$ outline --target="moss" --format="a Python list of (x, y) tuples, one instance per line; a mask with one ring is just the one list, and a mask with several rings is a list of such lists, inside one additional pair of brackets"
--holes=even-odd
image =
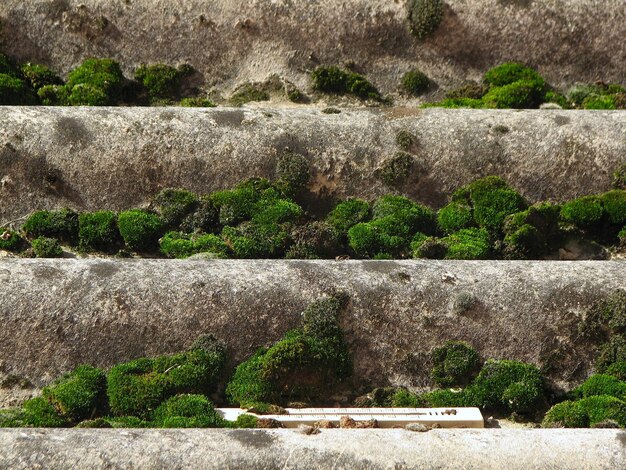
[(451, 100), (461, 100), (463, 99), (480, 100), (488, 90), (488, 87), (474, 82), (469, 82), (457, 88), (451, 90), (446, 93), (445, 98)]
[(0, 250), (4, 250), (8, 251), (15, 252), (21, 251), (24, 245), (24, 241), (17, 232), (7, 228), (0, 228)]
[(626, 361), (626, 338), (621, 335), (614, 335), (606, 342), (600, 346), (596, 359), (596, 370), (601, 373), (605, 371), (611, 364)]
[(342, 112), (338, 109), (333, 107), (328, 107), (321, 110), (321, 112), (325, 114), (338, 114)]
[(238, 416), (236, 420), (233, 424), (233, 428), (258, 428), (258, 418), (254, 415), (245, 413)]
[(575, 401), (565, 401), (555, 405), (548, 410), (542, 422), (542, 427), (549, 428), (584, 428), (589, 426), (589, 417), (581, 407)]
[(151, 423), (136, 417), (132, 416), (123, 416), (119, 417), (109, 417), (105, 418), (106, 422), (113, 428), (146, 428), (151, 427)]
[(539, 259), (555, 247), (561, 237), (559, 225), (560, 206), (547, 203), (538, 203), (525, 210), (511, 215), (505, 219), (504, 230), (505, 234), (503, 252), (506, 259)]
[(233, 253), (236, 258), (248, 259), (263, 258), (272, 258), (283, 257), (290, 244), (291, 240), (289, 232), (275, 223), (265, 223), (245, 222), (236, 227), (225, 226), (222, 232), (222, 238), (224, 242)]
[(543, 83), (544, 79), (534, 69), (517, 62), (506, 62), (490, 69), (483, 76), (483, 82), (491, 87), (499, 87), (509, 85), (521, 81), (527, 81)]
[(262, 88), (261, 84), (256, 83), (246, 82), (238, 87), (231, 96), (229, 100), (230, 104), (234, 106), (241, 106), (246, 103), (257, 101), (268, 101), (270, 97), (269, 93)]
[(37, 94), (42, 105), (47, 106), (52, 106), (69, 105), (69, 91), (66, 86), (54, 85), (45, 85), (38, 90)]
[(423, 39), (433, 34), (437, 29), (442, 21), (444, 9), (444, 3), (440, 0), (408, 0), (407, 6), (408, 19), (410, 30), (418, 39)]
[(467, 98), (457, 98), (453, 99), (444, 99), (443, 101), (431, 103), (425, 103), (421, 106), (426, 108), (430, 107), (440, 107), (454, 109), (463, 108), (478, 109), (483, 107), (483, 101), (479, 99)]
[(213, 202), (208, 198), (202, 196), (192, 212), (185, 216), (180, 224), (180, 230), (186, 233), (200, 232), (211, 233), (217, 231), (219, 228), (219, 211)]
[(232, 379), (227, 386), (226, 392), (231, 401), (242, 406), (253, 403), (290, 401), (301, 398), (307, 399), (313, 396), (324, 396), (329, 394), (333, 386), (351, 373), (351, 364), (338, 322), (338, 316), (344, 304), (343, 300), (335, 297), (331, 297), (313, 303), (305, 310), (303, 328), (289, 331), (284, 338), (268, 349), (261, 349), (249, 359), (238, 366)]
[(585, 98), (582, 104), (582, 108), (589, 110), (612, 110), (616, 109), (615, 97), (609, 95), (605, 95), (597, 96), (593, 95)]
[(521, 195), (509, 187), (504, 180), (496, 176), (489, 176), (477, 180), (455, 191), (452, 197), (452, 202), (463, 203), (472, 206), (474, 220), (481, 228), (485, 228), (491, 233), (498, 234), (501, 232), (503, 223), (507, 216), (525, 209), (527, 205)]
[(22, 228), (28, 237), (44, 237), (55, 238), (65, 242), (71, 245), (76, 245), (78, 241), (79, 221), (79, 215), (74, 211), (67, 208), (54, 211), (38, 211), (32, 214), (25, 222)]
[(615, 189), (611, 191), (601, 194), (599, 198), (609, 223), (620, 227), (626, 224), (626, 190)]
[(6, 409), (0, 409), (0, 428), (7, 428), (24, 427), (24, 413), (22, 409), (18, 408), (10, 408)]
[(585, 381), (574, 393), (584, 398), (592, 396), (606, 395), (615, 397), (623, 400), (626, 396), (626, 383), (611, 375), (605, 374), (594, 374)]
[(0, 74), (6, 74), (10, 75), (15, 76), (19, 75), (19, 69), (13, 60), (12, 60), (4, 54), (0, 52)]
[(398, 222), (407, 226), (411, 232), (420, 232), (428, 234), (434, 233), (436, 229), (435, 214), (431, 209), (423, 205), (414, 202), (403, 196), (385, 195), (377, 199), (372, 206), (372, 216), (373, 220), (382, 219), (389, 217), (396, 219)]
[(400, 130), (396, 133), (395, 140), (396, 144), (401, 150), (405, 151), (409, 151), (415, 142), (416, 140), (415, 136), (406, 130)]
[(355, 198), (341, 202), (335, 206), (328, 216), (327, 221), (330, 225), (336, 228), (341, 234), (347, 234), (348, 230), (359, 223), (367, 221), (370, 217), (370, 209), (369, 205), (366, 201)]
[(478, 372), (480, 368), (480, 359), (478, 353), (468, 343), (460, 341), (447, 341), (443, 346), (433, 350), (432, 355), (434, 366), (431, 374), (434, 382), (440, 386), (458, 386), (465, 385), (471, 381)]
[(369, 82), (363, 75), (349, 71), (344, 71), (336, 66), (319, 66), (312, 72), (313, 88), (318, 91), (335, 94), (351, 94), (362, 99), (371, 99), (378, 100), (382, 97), (374, 85)]
[(250, 220), (258, 208), (257, 204), (264, 199), (263, 206), (270, 200), (280, 199), (280, 195), (268, 180), (260, 178), (252, 178), (241, 183), (230, 190), (218, 191), (211, 194), (210, 199), (219, 210), (219, 220), (222, 225), (229, 225), (233, 226), (245, 221)]
[(417, 96), (424, 94), (429, 88), (431, 83), (429, 78), (422, 72), (418, 69), (412, 69), (404, 74), (401, 80), (401, 85), (403, 90), (407, 93), (412, 95)]
[(626, 190), (626, 164), (623, 164), (614, 171), (612, 175), (612, 185), (614, 189), (619, 189)]
[(69, 73), (66, 85), (69, 91), (69, 102), (73, 105), (110, 105), (115, 104), (122, 89), (124, 78), (120, 67), (118, 63), (110, 59), (87, 59), (78, 67)]
[(170, 398), (157, 407), (153, 414), (153, 420), (157, 426), (165, 428), (206, 428), (225, 427), (225, 422), (214, 408), (213, 405), (205, 396), (197, 394), (180, 394)]
[(172, 396), (183, 393), (210, 393), (215, 389), (225, 361), (224, 352), (216, 351), (211, 352), (197, 348), (183, 353), (152, 358), (141, 358), (127, 363), (114, 366), (109, 373), (107, 380), (107, 390), (110, 408), (112, 413), (119, 416), (136, 416), (142, 418), (148, 417), (163, 401)]
[(156, 207), (159, 214), (166, 227), (173, 228), (177, 227), (183, 220), (188, 215), (194, 211), (197, 206), (198, 200), (197, 196), (193, 193), (184, 189), (166, 188), (159, 192), (155, 197), (153, 202)]
[(287, 152), (278, 159), (276, 170), (276, 178), (279, 184), (284, 184), (288, 189), (290, 193), (297, 193), (306, 187), (309, 181), (310, 177), (309, 162), (305, 156), (292, 152)]
[(168, 98), (175, 99), (178, 95), (180, 90), (182, 75), (176, 68), (163, 64), (154, 64), (152, 65), (141, 65), (135, 72), (135, 80), (142, 84), (147, 91), (150, 99), (157, 99)]
[(474, 223), (472, 208), (465, 202), (453, 201), (438, 211), (437, 218), (438, 226), (444, 233), (449, 234), (456, 232), (462, 229), (471, 227)]
[(569, 109), (569, 104), (566, 97), (562, 94), (554, 90), (550, 90), (545, 93), (543, 101), (546, 103), (554, 103), (558, 105), (564, 109)]
[(50, 386), (44, 388), (42, 394), (62, 417), (68, 421), (76, 423), (83, 420), (92, 418), (106, 411), (106, 376), (102, 370), (86, 365), (78, 367), (70, 373), (65, 375)]
[(42, 65), (29, 63), (26, 63), (21, 66), (21, 73), (25, 80), (29, 83), (30, 87), (36, 91), (47, 85), (63, 85), (63, 80), (50, 69)]
[(383, 162), (382, 166), (377, 172), (377, 177), (390, 186), (395, 186), (402, 183), (410, 174), (414, 163), (414, 159), (412, 155), (403, 151), (397, 151), (392, 157), (387, 159)]
[(469, 260), (488, 259), (491, 253), (491, 246), (488, 232), (485, 229), (471, 228), (461, 230), (441, 239), (441, 241), (447, 246), (446, 259), (460, 259)]
[(489, 108), (508, 109), (512, 108), (516, 109), (537, 108), (542, 102), (545, 91), (543, 82), (520, 80), (507, 85), (493, 87), (483, 96), (482, 100), (483, 106)]
[(63, 256), (63, 252), (62, 248), (59, 243), (57, 239), (42, 237), (38, 237), (32, 241), (32, 248), (34, 253), (37, 258), (59, 258)]
[(407, 408), (415, 408), (424, 407), (425, 403), (423, 399), (418, 395), (410, 392), (404, 388), (400, 388), (395, 391), (389, 400), (389, 404), (382, 405), (380, 406), (385, 406)]
[(110, 211), (96, 211), (98, 212), (84, 213), (80, 214), (79, 219), (79, 246), (81, 250), (88, 251), (99, 251), (107, 253), (115, 252), (121, 244), (122, 240), (117, 225), (117, 218), (116, 214)]
[(288, 199), (268, 197), (270, 198), (263, 198), (255, 204), (252, 210), (253, 214), (251, 218), (252, 222), (262, 225), (277, 224), (283, 224), (287, 222), (294, 222), (303, 215), (303, 210), (299, 205)]
[(172, 258), (185, 258), (200, 253), (213, 253), (219, 256), (225, 256), (228, 252), (228, 247), (221, 238), (213, 234), (194, 234), (188, 235), (178, 232), (168, 232), (159, 240), (160, 250), (166, 256)]
[(218, 106), (214, 102), (207, 98), (195, 97), (189, 97), (179, 100), (179, 106), (184, 107), (193, 107), (208, 108)]
[(36, 397), (25, 402), (23, 406), (23, 424), (27, 426), (38, 427), (65, 427), (69, 424), (67, 420), (58, 414), (54, 407), (48, 400), (43, 397)]
[(562, 205), (561, 216), (565, 222), (569, 223), (577, 227), (585, 229), (593, 227), (599, 224), (603, 220), (604, 211), (601, 199), (596, 196), (586, 196), (569, 201)]
[(619, 361), (621, 362), (616, 362), (606, 367), (605, 374), (612, 376), (616, 378), (621, 381), (626, 381), (626, 361)]
[(144, 210), (135, 209), (126, 211), (120, 212), (118, 216), (118, 223), (119, 231), (128, 248), (136, 251), (145, 252), (150, 252), (156, 250), (159, 238), (163, 231), (164, 225), (159, 216)]
[(335, 228), (331, 225), (322, 221), (315, 221), (304, 225), (295, 227), (291, 232), (291, 237), (293, 240), (293, 244), (286, 253), (286, 258), (293, 259), (326, 259), (333, 258), (339, 255), (343, 252), (343, 245), (340, 231)]
[(0, 105), (32, 105), (37, 103), (37, 97), (25, 81), (21, 79), (11, 75), (0, 73)]
[(544, 387), (543, 378), (538, 368), (533, 365), (515, 361), (505, 360), (488, 360), (484, 365), (479, 374), (469, 387), (465, 391), (468, 402), (472, 406), (477, 406), (488, 409), (508, 411), (508, 412), (525, 413), (533, 411), (544, 398)]
[(577, 401), (578, 406), (588, 417), (590, 426), (606, 420), (614, 420), (622, 427), (626, 426), (626, 403), (617, 398), (609, 396), (591, 396)]
[(110, 422), (103, 418), (98, 418), (94, 419), (91, 419), (83, 421), (76, 425), (75, 427), (81, 429), (100, 429), (113, 428)]
[(459, 389), (455, 390), (451, 389), (442, 389), (440, 390), (436, 390), (421, 395), (420, 398), (425, 402), (427, 407), (461, 407), (466, 406), (466, 400), (464, 391)]

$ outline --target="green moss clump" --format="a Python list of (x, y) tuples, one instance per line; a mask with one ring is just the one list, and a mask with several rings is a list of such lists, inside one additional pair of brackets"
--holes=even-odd
[(108, 417), (104, 420), (113, 428), (150, 428), (152, 423), (133, 416), (121, 416), (119, 417)]
[(470, 205), (463, 201), (453, 201), (438, 211), (437, 218), (438, 226), (444, 233), (449, 234), (456, 232), (462, 229), (471, 227), (474, 223), (473, 213)]
[(419, 39), (423, 39), (434, 33), (442, 21), (444, 9), (444, 4), (442, 0), (408, 0), (407, 5), (408, 21), (411, 32)]
[(596, 226), (601, 223), (604, 215), (604, 211), (601, 199), (597, 196), (585, 196), (565, 203), (562, 207), (561, 212), (561, 216), (564, 221), (580, 228), (586, 229)]
[(621, 381), (626, 381), (626, 361), (619, 361), (621, 362), (616, 362), (608, 366), (604, 372), (606, 374), (614, 377)]
[(262, 84), (247, 82), (237, 87), (237, 88), (229, 99), (230, 104), (234, 106), (241, 106), (246, 103), (257, 101), (266, 101), (270, 100), (270, 96), (268, 92), (264, 90)]
[(205, 396), (197, 394), (181, 394), (169, 398), (156, 408), (153, 414), (153, 420), (157, 426), (165, 428), (206, 428), (225, 427), (225, 422), (214, 408), (213, 405)]
[(37, 103), (37, 98), (33, 91), (24, 80), (14, 76), (3, 73), (0, 73), (0, 105), (33, 105)]
[(327, 221), (330, 225), (336, 228), (341, 234), (347, 234), (348, 230), (359, 223), (367, 221), (370, 217), (370, 209), (369, 205), (366, 201), (355, 198), (341, 202), (335, 206), (328, 216)]
[(107, 380), (107, 390), (110, 408), (112, 413), (119, 416), (135, 416), (146, 419), (163, 401), (172, 396), (183, 393), (210, 393), (215, 389), (225, 361), (225, 355), (222, 349), (211, 352), (197, 348), (183, 353), (152, 358), (141, 358), (127, 363), (114, 366), (109, 373)]
[(113, 253), (121, 246), (122, 239), (117, 226), (117, 218), (116, 214), (110, 211), (96, 211), (98, 212), (84, 213), (80, 214), (79, 219), (79, 246), (81, 250), (88, 251), (99, 251), (107, 253)]
[(546, 103), (554, 103), (558, 105), (563, 109), (567, 109), (570, 107), (566, 97), (562, 94), (554, 90), (550, 90), (545, 93), (543, 100)]
[(538, 368), (533, 365), (515, 361), (505, 360), (487, 360), (477, 377), (465, 391), (468, 402), (475, 406), (490, 409), (521, 413), (527, 413), (535, 410), (545, 397), (543, 378)]
[(112, 105), (116, 103), (121, 92), (124, 79), (121, 69), (118, 63), (110, 59), (87, 59), (78, 67), (69, 73), (66, 85), (69, 92), (69, 104), (74, 105), (98, 106), (107, 105)]
[(232, 425), (235, 428), (258, 428), (258, 418), (254, 415), (245, 413), (238, 416), (236, 420)]
[(390, 158), (384, 161), (382, 167), (378, 170), (377, 175), (384, 183), (390, 186), (395, 186), (402, 183), (410, 174), (414, 164), (414, 159), (412, 155), (403, 151), (398, 151)]
[(446, 259), (462, 259), (467, 260), (488, 259), (491, 253), (491, 246), (488, 232), (484, 229), (474, 228), (469, 228), (460, 230), (441, 239), (442, 242), (447, 246)]
[(293, 244), (286, 253), (286, 258), (293, 259), (329, 259), (340, 255), (343, 251), (342, 235), (338, 230), (328, 223), (321, 221), (316, 221), (304, 225), (295, 227), (291, 232), (291, 237), (293, 240)]
[(372, 220), (380, 220), (389, 217), (395, 219), (402, 224), (407, 226), (411, 232), (420, 232), (428, 234), (432, 233), (436, 230), (435, 213), (429, 208), (423, 205), (414, 202), (403, 196), (385, 195), (377, 199), (372, 206)]
[(58, 85), (45, 85), (36, 92), (42, 105), (47, 106), (54, 106), (69, 105), (69, 91), (66, 86)]
[(218, 106), (214, 102), (207, 98), (195, 97), (189, 97), (179, 100), (179, 106), (184, 107), (193, 107), (208, 108)]
[(603, 344), (599, 348), (596, 360), (596, 370), (601, 373), (602, 373), (611, 365), (618, 362), (626, 361), (626, 339), (622, 334), (617, 334), (612, 336)]
[(447, 244), (437, 237), (427, 237), (424, 235), (418, 233), (414, 238), (411, 244), (412, 253), (414, 258), (437, 259), (444, 259), (448, 252), (448, 248)]
[(65, 242), (71, 245), (76, 245), (78, 241), (79, 221), (79, 217), (76, 212), (67, 208), (54, 211), (38, 211), (32, 214), (25, 222), (21, 229), (30, 237), (44, 237), (55, 238)]
[(590, 377), (579, 387), (574, 392), (574, 394), (586, 398), (586, 397), (603, 395), (612, 396), (623, 400), (626, 396), (626, 383), (611, 375), (605, 374), (595, 374)]
[(21, 66), (21, 74), (28, 82), (31, 88), (37, 91), (41, 88), (48, 85), (63, 85), (63, 80), (50, 69), (42, 65), (29, 63), (26, 63)]
[(626, 190), (615, 189), (600, 195), (599, 198), (602, 204), (604, 212), (610, 224), (622, 227), (626, 222)]
[(309, 162), (305, 157), (299, 154), (291, 152), (287, 152), (281, 156), (278, 160), (276, 168), (276, 178), (279, 185), (283, 185), (288, 189), (290, 193), (297, 193), (306, 187), (310, 178)]
[(465, 98), (448, 99), (448, 98), (439, 102), (427, 103), (422, 104), (422, 107), (426, 108), (433, 107), (440, 107), (452, 109), (464, 108), (477, 109), (484, 107), (483, 102), (481, 99)]
[(579, 405), (577, 402), (571, 401), (564, 401), (553, 406), (546, 414), (542, 422), (542, 427), (547, 428), (585, 428), (589, 426), (589, 417)]
[(111, 424), (107, 419), (103, 418), (98, 418), (94, 419), (91, 419), (80, 422), (74, 427), (81, 429), (109, 429), (114, 427)]
[(70, 424), (65, 417), (60, 416), (54, 406), (45, 398), (40, 396), (26, 401), (23, 405), (23, 419), (22, 423), (27, 426), (36, 427), (48, 427), (52, 428), (57, 427), (66, 427)]
[(186, 258), (193, 255), (201, 253), (211, 253), (218, 257), (223, 257), (229, 252), (228, 247), (221, 238), (213, 234), (194, 234), (188, 235), (178, 232), (168, 232), (160, 239), (159, 243), (161, 252), (166, 256), (172, 258)]
[(338, 321), (338, 316), (344, 304), (344, 299), (332, 297), (312, 303), (304, 312), (304, 323), (302, 328), (289, 331), (284, 338), (268, 349), (260, 349), (249, 359), (238, 366), (232, 379), (227, 386), (226, 393), (231, 401), (242, 406), (257, 403), (275, 403), (302, 398), (306, 399), (328, 395), (333, 385), (345, 378), (351, 373), (351, 363)]
[(42, 237), (38, 237), (32, 241), (32, 248), (34, 253), (36, 257), (41, 258), (59, 258), (63, 256), (63, 252), (62, 248), (59, 243), (57, 239)]
[(483, 76), (483, 82), (491, 87), (499, 87), (509, 85), (521, 81), (526, 81), (543, 83), (545, 81), (538, 72), (531, 68), (520, 63), (514, 62), (506, 62), (490, 69)]
[(54, 408), (57, 412), (68, 421), (76, 423), (86, 419), (91, 419), (106, 411), (106, 375), (102, 370), (86, 365), (78, 367), (72, 372), (65, 375), (51, 385), (43, 389), (42, 395)]
[(135, 80), (142, 84), (147, 91), (150, 99), (158, 99), (169, 98), (174, 99), (179, 95), (182, 76), (180, 72), (176, 68), (163, 64), (154, 64), (152, 65), (141, 65), (135, 72)]
[(222, 238), (224, 242), (232, 252), (236, 258), (246, 259), (265, 258), (278, 258), (283, 257), (289, 247), (291, 240), (289, 232), (276, 223), (265, 223), (245, 222), (236, 227), (225, 226), (222, 232)]
[(480, 368), (480, 359), (478, 353), (468, 343), (460, 341), (447, 341), (443, 346), (433, 350), (432, 355), (434, 366), (432, 370), (432, 377), (435, 383), (440, 386), (460, 386), (465, 385), (471, 381), (478, 372)]
[(319, 66), (312, 72), (313, 88), (318, 91), (335, 94), (351, 94), (362, 99), (370, 99), (377, 100), (381, 99), (380, 94), (375, 86), (368, 81), (363, 75), (349, 71), (344, 71), (336, 66)]
[(486, 229), (492, 234), (499, 234), (502, 230), (502, 226), (504, 221), (507, 216), (526, 209), (526, 203), (520, 194), (509, 187), (505, 181), (499, 177), (495, 176), (489, 176), (477, 180), (455, 191), (452, 197), (452, 202), (463, 203), (472, 207), (474, 219), (478, 226)]
[(473, 405), (467, 405), (464, 390), (440, 389), (427, 393), (421, 395), (420, 398), (425, 402), (427, 407), (452, 407), (475, 406)]
[(20, 408), (9, 408), (7, 409), (0, 409), (0, 428), (10, 428), (23, 427), (25, 426), (24, 419), (24, 411)]
[(463, 99), (480, 100), (488, 90), (488, 86), (481, 85), (475, 82), (470, 82), (457, 88), (451, 90), (446, 93), (445, 98), (451, 100), (461, 100)]
[(183, 220), (188, 215), (194, 211), (198, 203), (198, 199), (196, 195), (189, 191), (182, 189), (166, 188), (159, 192), (155, 197), (153, 202), (156, 207), (159, 214), (166, 227), (173, 228), (177, 227)]
[(7, 228), (0, 228), (0, 250), (4, 250), (8, 251), (15, 252), (21, 251), (24, 245), (24, 241), (17, 232)]
[(220, 224), (233, 226), (245, 221), (250, 220), (257, 211), (257, 205), (261, 200), (263, 205), (268, 201), (281, 198), (276, 189), (268, 180), (261, 178), (252, 178), (237, 185), (234, 189), (215, 192), (211, 194), (210, 199), (219, 210), (219, 220)]
[(417, 96), (421, 95), (427, 91), (430, 86), (431, 82), (430, 80), (424, 73), (417, 69), (412, 69), (404, 74), (401, 80), (402, 89), (407, 93), (412, 95)]
[(615, 97), (608, 95), (602, 95), (600, 96), (589, 96), (583, 101), (582, 106), (584, 109), (591, 110), (612, 110), (616, 109)]
[(622, 427), (626, 427), (626, 403), (620, 399), (610, 396), (591, 396), (577, 401), (578, 407), (589, 417), (589, 426), (608, 420), (614, 420)]
[(217, 231), (219, 227), (219, 211), (213, 202), (209, 198), (202, 196), (198, 202), (192, 212), (185, 216), (180, 224), (181, 231), (188, 233), (198, 232), (211, 233)]
[(555, 247), (561, 237), (559, 225), (560, 206), (547, 203), (538, 203), (525, 210), (511, 215), (506, 218), (504, 226), (505, 237), (503, 251), (505, 258), (512, 259), (539, 259)]
[(482, 101), (483, 105), (488, 108), (509, 109), (518, 109), (537, 108), (542, 102), (545, 91), (543, 82), (522, 80), (506, 85), (493, 87), (483, 96)]
[(158, 215), (142, 210), (137, 209), (120, 212), (118, 216), (118, 223), (119, 231), (127, 246), (131, 249), (137, 251), (146, 252), (155, 251), (159, 238), (163, 231), (164, 225), (162, 221)]
[(396, 144), (401, 150), (405, 151), (409, 151), (416, 140), (415, 136), (406, 130), (399, 130), (396, 134), (395, 138)]

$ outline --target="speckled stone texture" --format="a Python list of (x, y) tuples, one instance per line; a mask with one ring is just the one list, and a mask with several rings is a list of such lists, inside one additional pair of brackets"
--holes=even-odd
[[(430, 386), (429, 351), (449, 339), (469, 341), (484, 358), (509, 358), (531, 362), (543, 368), (548, 378), (557, 386), (569, 387), (582, 381), (590, 373), (595, 355), (594, 345), (581, 338), (577, 328), (582, 316), (593, 303), (616, 289), (626, 287), (626, 270), (623, 262), (388, 261), (180, 260), (47, 260), (12, 259), (1, 262), (0, 273), (0, 381), (9, 376), (26, 379), (38, 388), (78, 365), (86, 363), (105, 368), (133, 358), (182, 351), (200, 334), (211, 333), (226, 342), (234, 361), (242, 361), (261, 346), (270, 344), (301, 323), (301, 313), (310, 302), (335, 291), (347, 292), (351, 301), (340, 319), (354, 362), (354, 375), (356, 384)], [(0, 389), (0, 404), (16, 404), (10, 388)]]
[(626, 23), (626, 1), (617, 0), (446, 0), (443, 21), (433, 37), (420, 41), (409, 34), (404, 0), (326, 0), (322, 1), (262, 0), (22, 0), (3, 0), (0, 4), (0, 50), (23, 59), (43, 62), (65, 73), (88, 57), (110, 57), (119, 60), (129, 74), (141, 63), (191, 63), (200, 71), (207, 88), (214, 86), (227, 93), (239, 83), (248, 80), (262, 80), (272, 73), (281, 74), (306, 90), (310, 87), (309, 71), (319, 64), (352, 62), (386, 93), (394, 92), (403, 73), (417, 65), (441, 87), (434, 94), (442, 94), (443, 88), (460, 84), (466, 78), (478, 79), (485, 70), (507, 60), (524, 61), (537, 68), (553, 85), (564, 86), (597, 80), (626, 82), (624, 27)]
[(622, 430), (565, 430), (561, 429), (539, 430), (434, 430), (418, 433), (401, 430), (322, 430), (320, 434), (306, 436), (293, 430), (206, 430), (192, 429), (178, 430), (0, 429), (0, 467), (15, 470), (50, 469), (144, 469), (159, 470), (182, 469), (295, 469), (312, 470), (316, 469), (377, 470), (389, 469), (490, 470), (561, 470), (565, 469), (614, 470), (626, 467), (626, 433)]
[[(69, 206), (80, 210), (125, 209), (144, 204), (163, 187), (184, 187), (202, 193), (227, 188), (251, 176), (274, 177), (276, 161), (288, 148), (308, 157), (313, 175), (307, 197), (317, 209), (329, 209), (330, 199), (351, 196), (371, 198), (394, 191), (438, 208), (446, 203), (449, 194), (461, 185), (490, 174), (501, 175), (532, 202), (549, 199), (558, 201), (610, 189), (612, 172), (626, 161), (626, 111), (574, 111), (458, 110), (394, 108), (344, 111), (340, 114), (322, 114), (319, 109), (272, 109), (88, 108), (0, 107), (0, 224), (26, 216), (34, 210)], [(414, 138), (409, 150), (414, 161), (406, 178), (388, 186), (378, 172), (398, 150), (396, 133), (407, 130)]]

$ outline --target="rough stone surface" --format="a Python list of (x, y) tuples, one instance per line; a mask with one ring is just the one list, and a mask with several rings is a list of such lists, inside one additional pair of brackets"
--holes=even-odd
[(403, 73), (416, 65), (432, 77), (442, 90), (467, 78), (478, 79), (487, 68), (508, 60), (520, 60), (536, 67), (555, 85), (570, 85), (577, 81), (592, 82), (598, 79), (624, 83), (626, 51), (623, 26), (626, 22), (626, 3), (619, 0), (446, 0), (443, 21), (433, 37), (420, 41), (409, 34), (404, 1), (374, 0), (327, 0), (320, 2), (221, 0), (79, 0), (3, 0), (0, 4), (0, 49), (23, 60), (40, 61), (66, 73), (87, 57), (112, 57), (121, 62), (129, 74), (141, 63), (191, 63), (202, 73), (206, 88), (216, 86), (228, 94), (238, 83), (248, 80), (262, 80), (272, 73), (279, 73), (305, 89), (311, 85), (307, 73), (320, 63), (353, 63), (386, 93), (395, 91)]
[[(301, 313), (309, 303), (335, 290), (346, 292), (351, 300), (340, 321), (353, 356), (355, 384), (365, 386), (402, 385), (414, 387), (431, 386), (429, 351), (449, 339), (470, 341), (483, 357), (530, 361), (543, 368), (549, 379), (559, 386), (568, 387), (579, 383), (590, 373), (595, 354), (594, 347), (578, 335), (578, 323), (591, 304), (618, 288), (626, 289), (626, 270), (623, 262), (582, 262), (378, 261), (150, 260), (44, 260), (14, 259), (3, 261), (0, 267), (0, 379), (11, 374), (40, 387), (78, 365), (86, 363), (105, 368), (138, 357), (177, 352), (187, 348), (199, 334), (210, 333), (225, 341), (235, 362), (243, 360), (261, 346), (272, 344), (288, 330), (301, 324)], [(0, 404), (12, 405), (10, 388), (0, 389)]]
[(417, 433), (400, 430), (323, 430), (319, 435), (305, 436), (295, 430), (240, 430), (188, 429), (182, 430), (0, 429), (0, 467), (16, 470), (81, 468), (86, 469), (221, 469), (244, 468), (253, 470), (278, 469), (350, 469), (371, 470), (396, 469), (487, 470), (491, 469), (530, 470), (559, 470), (563, 469), (612, 470), (626, 467), (626, 432), (621, 430), (433, 430), (427, 433)]
[[(68, 206), (81, 210), (124, 209), (144, 204), (163, 187), (184, 187), (203, 193), (230, 187), (248, 176), (274, 177), (277, 158), (289, 148), (308, 157), (312, 172), (309, 199), (317, 201), (318, 209), (328, 208), (327, 199), (354, 196), (369, 198), (396, 191), (436, 207), (444, 205), (449, 194), (461, 185), (488, 174), (501, 175), (533, 202), (548, 199), (561, 200), (610, 189), (612, 171), (626, 162), (626, 111), (571, 111), (457, 110), (393, 108), (347, 111), (329, 116), (315, 109), (259, 109), (99, 108), (0, 107), (0, 224), (25, 216), (34, 210)], [(391, 186), (382, 181), (379, 170), (398, 150), (396, 134), (404, 129), (414, 136), (410, 150), (414, 161), (407, 179)]]

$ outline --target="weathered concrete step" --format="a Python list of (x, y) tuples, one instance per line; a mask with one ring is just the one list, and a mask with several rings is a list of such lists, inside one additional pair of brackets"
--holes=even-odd
[(506, 429), (478, 430), (434, 430), (424, 433), (416, 433), (403, 430), (322, 430), (320, 434), (307, 436), (292, 430), (247, 430), (187, 429), (183, 430), (39, 429), (0, 429), (0, 467), (16, 470), (81, 468), (86, 469), (227, 469), (231, 468), (262, 469), (360, 469), (364, 470), (395, 469), (486, 470), (490, 469), (529, 470), (563, 469), (614, 470), (626, 467), (626, 433), (622, 430), (520, 430)]
[[(204, 193), (229, 187), (250, 176), (273, 177), (277, 158), (288, 148), (309, 158), (313, 175), (310, 190), (319, 196), (358, 196), (368, 198), (397, 191), (434, 206), (441, 206), (454, 189), (479, 177), (495, 173), (506, 179), (532, 201), (550, 199), (561, 200), (610, 189), (612, 171), (626, 162), (626, 111), (460, 110), (392, 108), (351, 110), (329, 115), (312, 108), (294, 109), (69, 108), (0, 107), (0, 224), (18, 218), (38, 209), (68, 206), (78, 209), (124, 209), (144, 203), (163, 187), (184, 187)], [(396, 133), (406, 130), (415, 137), (410, 150), (415, 156), (410, 175), (398, 186), (387, 186), (376, 172), (397, 152)]]
[(24, 60), (41, 61), (65, 73), (85, 58), (107, 56), (119, 60), (129, 73), (142, 63), (190, 61), (203, 75), (208, 88), (215, 85), (227, 91), (244, 80), (261, 80), (271, 73), (280, 73), (305, 88), (309, 85), (308, 71), (320, 63), (355, 63), (385, 92), (395, 91), (401, 73), (417, 65), (442, 86), (459, 83), (466, 78), (477, 78), (489, 67), (508, 60), (525, 61), (535, 66), (555, 85), (599, 80), (625, 82), (626, 43), (623, 39), (623, 25), (626, 20), (626, 3), (620, 0), (446, 0), (443, 20), (433, 37), (421, 41), (409, 34), (404, 1), (374, 0), (327, 0), (320, 2), (221, 0), (135, 0), (129, 1), (85, 0), (30, 1), (4, 0), (0, 3), (0, 49)]
[[(351, 300), (340, 321), (354, 359), (355, 377), (361, 383), (419, 386), (430, 384), (429, 351), (449, 339), (467, 340), (486, 358), (527, 360), (544, 368), (548, 377), (558, 385), (570, 386), (589, 375), (595, 356), (594, 346), (579, 336), (578, 323), (593, 302), (620, 288), (626, 288), (626, 263), (608, 261), (600, 262), (372, 261), (222, 260), (203, 261), (159, 260), (47, 260), (13, 259), (0, 263), (0, 380), (10, 374), (41, 386), (84, 362), (105, 368), (132, 358), (184, 350), (199, 334), (212, 333), (226, 342), (235, 360), (241, 361), (261, 346), (277, 341), (286, 331), (301, 324), (301, 313), (309, 303), (337, 289), (348, 294)], [(12, 389), (0, 389), (0, 403), (12, 404)]]

